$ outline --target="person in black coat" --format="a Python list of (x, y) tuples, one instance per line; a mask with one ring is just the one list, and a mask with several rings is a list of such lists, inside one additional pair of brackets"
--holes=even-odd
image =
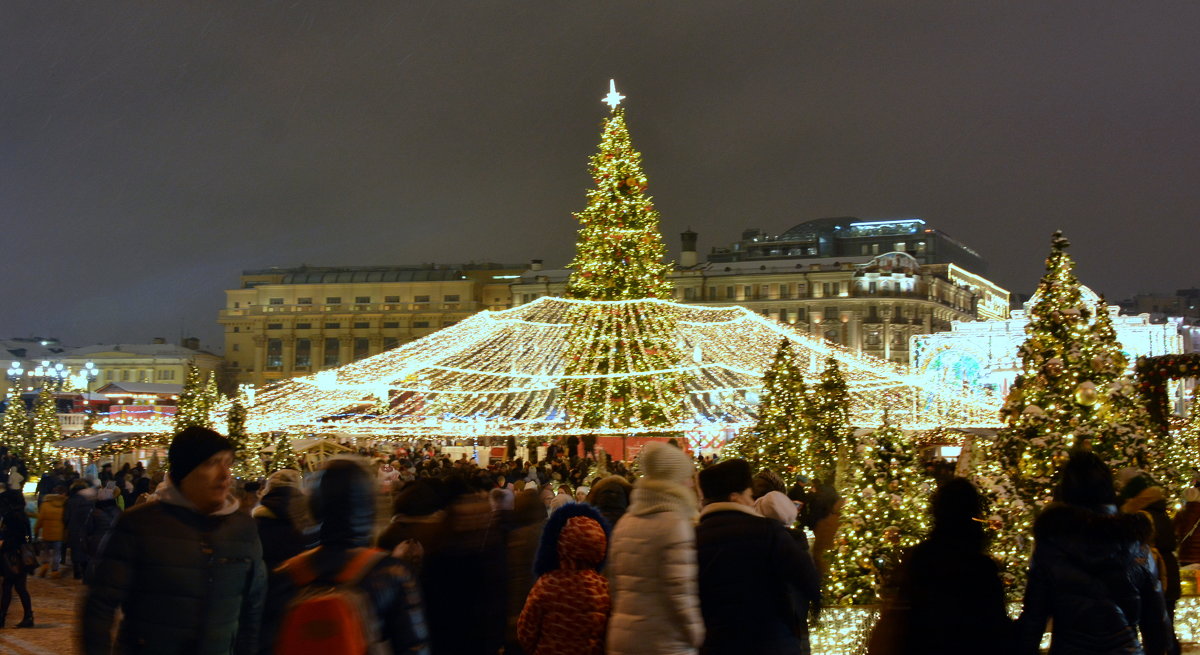
[(84, 480), (80, 479), (73, 482), (68, 489), (68, 499), (65, 506), (63, 518), (66, 531), (66, 546), (69, 550), (75, 579), (82, 579), (88, 563), (88, 550), (86, 524), (94, 505), (96, 491)]
[(23, 560), (22, 547), (31, 540), (30, 524), (25, 509), (24, 497), (20, 491), (13, 489), (0, 493), (0, 520), (2, 527), (0, 534), (0, 573), (3, 577), (2, 595), (0, 595), (0, 629), (4, 626), (14, 589), (21, 600), (24, 613), (22, 620), (15, 626), (19, 628), (33, 628), (33, 615), (31, 599), (26, 586), (29, 571)]
[[(314, 519), (319, 522), (319, 546), (291, 559), (272, 574), (270, 593), (264, 613), (262, 652), (269, 653), (279, 638), (278, 631), (288, 604), (299, 590), (292, 580), (296, 570), (311, 569), (320, 578), (333, 577), (369, 545), (375, 517), (374, 476), (366, 470), (365, 463), (347, 458), (334, 458), (326, 462), (316, 476), (310, 498), (310, 507)], [(419, 591), (407, 564), (385, 553), (380, 553), (381, 557), (359, 583), (372, 604), (374, 620), (379, 623), (375, 632), (387, 640), (390, 652), (428, 655), (428, 635)]]
[(1008, 655), (1013, 652), (1015, 632), (1012, 622), (1007, 616), (1005, 594), (997, 562), (986, 554), (986, 534), (980, 519), (984, 512), (985, 500), (969, 480), (954, 476), (939, 486), (931, 501), (933, 528), (928, 537), (912, 549), (901, 570), (898, 596), (884, 614), (893, 612), (899, 628), (898, 652), (907, 655), (955, 655), (969, 650), (976, 655)]
[[(119, 653), (193, 653), (249, 655), (256, 652), (266, 578), (259, 539), (252, 519), (237, 511), (238, 503), (230, 494), (234, 445), (219, 434), (205, 428), (189, 427), (175, 436), (169, 449), (169, 480), (156, 491), (157, 500), (137, 506), (122, 514), (101, 544), (99, 554), (89, 572), (79, 633), (81, 654), (92, 655)], [(113, 644), (112, 635), (119, 609), (123, 615)]]
[(1018, 623), (1017, 655), (1035, 655), (1049, 619), (1053, 619), (1051, 655), (1139, 654), (1162, 655), (1168, 647), (1170, 628), (1158, 571), (1147, 545), (1148, 527), (1142, 516), (1117, 513), (1112, 474), (1104, 462), (1091, 452), (1074, 452), (1063, 468), (1055, 502), (1036, 519), (1034, 526), (1035, 547), (1030, 567), (1023, 611)]
[(113, 494), (120, 492), (115, 489), (106, 487), (97, 491), (97, 500), (85, 523), (85, 530), (88, 557), (89, 561), (93, 561), (98, 553), (101, 542), (122, 513)]
[(706, 630), (703, 652), (709, 655), (754, 653), (758, 655), (808, 655), (809, 645), (795, 622), (799, 620), (789, 601), (791, 592), (813, 602), (820, 598), (819, 581), (813, 561), (778, 521), (761, 516), (753, 508), (750, 465), (743, 460), (731, 459), (700, 471), (699, 481), (705, 504), (696, 530), (700, 602)]
[(264, 562), (268, 570), (273, 570), (285, 561), (304, 551), (309, 544), (295, 520), (295, 503), (303, 501), (302, 492), (296, 487), (284, 485), (273, 486), (268, 482), (268, 490), (251, 513), (255, 521), (262, 546)]

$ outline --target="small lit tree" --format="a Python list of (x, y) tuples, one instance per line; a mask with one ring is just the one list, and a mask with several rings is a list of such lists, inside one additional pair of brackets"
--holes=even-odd
[(759, 419), (755, 427), (745, 431), (733, 442), (725, 447), (730, 456), (746, 459), (756, 470), (764, 468), (780, 472), (791, 472), (811, 477), (815, 474), (812, 447), (813, 427), (806, 386), (789, 340), (781, 342), (774, 359), (763, 378), (764, 384), (758, 408)]
[(830, 484), (835, 482), (840, 461), (851, 440), (850, 411), (850, 396), (847, 384), (836, 357), (828, 357), (820, 381), (815, 387), (809, 403), (809, 411), (814, 434), (813, 444), (815, 476)]
[(263, 447), (262, 437), (258, 434), (247, 434), (245, 421), (247, 411), (245, 405), (248, 401), (245, 391), (239, 388), (231, 402), (226, 415), (227, 427), (227, 437), (235, 446), (235, 460), (233, 471), (235, 476), (244, 479), (257, 479), (264, 476), (264, 472), (261, 457), (261, 451)]
[(292, 446), (292, 435), (285, 433), (280, 433), (275, 440), (275, 449), (270, 461), (269, 468), (272, 473), (279, 470), (286, 469), (300, 469), (299, 460)]
[(20, 453), (23, 448), (31, 427), (31, 421), (24, 402), (17, 387), (13, 387), (9, 393), (5, 411), (0, 421), (0, 442), (13, 453)]
[(53, 465), (57, 454), (54, 444), (63, 439), (58, 416), (57, 401), (48, 387), (43, 386), (35, 404), (30, 435), (20, 452), (30, 474), (40, 476)]
[(211, 429), (212, 425), (209, 403), (206, 394), (206, 384), (198, 369), (194, 365), (189, 365), (183, 388), (178, 399), (173, 420), (173, 432), (177, 434), (187, 428), (195, 426)]

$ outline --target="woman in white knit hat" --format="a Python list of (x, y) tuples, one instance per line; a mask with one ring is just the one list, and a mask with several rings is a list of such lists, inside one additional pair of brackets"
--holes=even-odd
[(612, 537), (609, 574), (613, 607), (607, 635), (607, 654), (695, 654), (703, 642), (704, 626), (699, 604), (694, 527), (699, 508), (694, 479), (695, 469), (690, 457), (676, 446), (652, 441), (643, 448), (640, 458), (641, 478), (635, 482), (628, 509), (616, 525)]

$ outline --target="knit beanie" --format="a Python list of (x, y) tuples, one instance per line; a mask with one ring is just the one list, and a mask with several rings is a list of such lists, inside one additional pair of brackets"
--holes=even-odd
[(690, 457), (679, 448), (662, 442), (655, 441), (646, 444), (643, 448), (640, 455), (640, 470), (647, 479), (665, 481), (684, 485), (694, 474), (695, 468)]
[(752, 486), (752, 476), (750, 464), (742, 459), (732, 459), (723, 461), (701, 471), (699, 475), (699, 484), (706, 502), (727, 501), (730, 494), (741, 493)]
[(177, 486), (195, 469), (215, 454), (224, 451), (232, 451), (236, 449), (229, 440), (212, 430), (201, 427), (193, 426), (185, 429), (175, 436), (168, 450), (169, 475), (173, 483)]

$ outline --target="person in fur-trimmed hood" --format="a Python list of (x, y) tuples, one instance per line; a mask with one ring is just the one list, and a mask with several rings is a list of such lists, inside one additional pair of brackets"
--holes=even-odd
[(1035, 543), (1021, 617), (1018, 621), (1018, 655), (1035, 655), (1048, 621), (1053, 618), (1051, 653), (1055, 655), (1161, 655), (1167, 652), (1170, 630), (1157, 568), (1144, 540), (1148, 535), (1148, 524), (1141, 516), (1118, 513), (1111, 471), (1100, 458), (1089, 452), (1074, 452), (1063, 468), (1054, 502), (1034, 522)]
[(610, 577), (613, 581), (613, 613), (609, 624), (607, 649), (608, 654), (669, 655), (696, 654), (703, 640), (704, 628), (698, 591), (694, 524), (698, 503), (694, 488), (695, 469), (689, 456), (678, 448), (661, 442), (650, 442), (640, 453), (640, 468), (643, 476), (635, 482), (628, 509), (616, 526), (613, 533)]
[[(1122, 513), (1145, 516), (1153, 526), (1148, 544), (1154, 548), (1161, 559), (1160, 579), (1164, 581), (1163, 591), (1170, 622), (1173, 626), (1175, 606), (1181, 595), (1181, 583), (1178, 559), (1176, 553), (1178, 542), (1171, 519), (1167, 511), (1167, 498), (1165, 492), (1148, 473), (1138, 471), (1136, 475), (1127, 481), (1121, 489), (1119, 495)], [(1172, 645), (1168, 652), (1172, 655), (1180, 652), (1172, 631)]]
[(538, 577), (527, 598), (517, 623), (517, 636), (522, 648), (531, 655), (603, 655), (605, 637), (611, 606), (608, 582), (600, 572), (607, 554), (608, 540), (608, 524), (595, 509), (583, 503), (571, 503), (556, 510), (548, 519), (543, 530), (533, 570)]
[(705, 504), (696, 530), (701, 606), (707, 634), (702, 648), (706, 655), (754, 653), (758, 655), (806, 655), (810, 652), (807, 634), (796, 622), (805, 620), (785, 600), (793, 593), (811, 602), (820, 598), (818, 576), (814, 563), (778, 520), (764, 517), (754, 507), (750, 466), (745, 460), (733, 459), (721, 462), (700, 472), (699, 481)]

